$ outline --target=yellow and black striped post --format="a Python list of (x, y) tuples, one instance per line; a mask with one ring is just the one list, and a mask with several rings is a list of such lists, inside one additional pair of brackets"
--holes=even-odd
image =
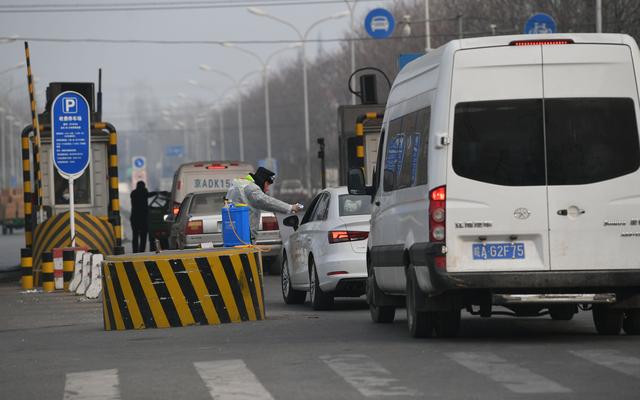
[(64, 291), (69, 291), (69, 284), (73, 277), (73, 273), (75, 269), (75, 250), (63, 250), (63, 285)]
[(23, 173), (23, 196), (25, 220), (25, 245), (27, 248), (31, 248), (33, 244), (33, 197), (31, 181), (30, 143), (29, 142), (30, 133), (34, 130), (32, 126), (28, 126), (23, 129), (21, 136), (22, 161)]
[(108, 123), (98, 122), (94, 124), (94, 129), (106, 129), (109, 133), (108, 160), (109, 192), (109, 208), (110, 214), (109, 219), (115, 230), (116, 242), (115, 254), (124, 254), (124, 249), (122, 246), (122, 232), (119, 203), (119, 188), (118, 165), (118, 159), (117, 142), (118, 138), (116, 130), (114, 126)]
[(21, 248), (21, 270), (22, 274), (21, 281), (21, 286), (23, 290), (29, 290), (33, 289), (34, 285), (33, 276), (33, 263), (32, 252), (31, 248)]
[(33, 149), (34, 155), (34, 175), (36, 183), (35, 185), (36, 201), (36, 207), (37, 211), (42, 205), (42, 174), (40, 166), (40, 152), (41, 142), (39, 121), (38, 118), (34, 84), (30, 60), (30, 54), (28, 42), (25, 42), (25, 51), (27, 70), (28, 87), (30, 99), (32, 121), (32, 125), (35, 133), (34, 138), (34, 145)]
[(165, 252), (158, 254), (145, 254), (108, 257), (102, 264), (103, 280), (103, 313), (105, 330), (117, 330), (177, 327), (197, 324), (202, 325), (261, 320), (265, 318), (261, 263), (259, 250), (251, 248), (212, 249), (183, 252)]
[(361, 115), (356, 119), (356, 123), (355, 132), (357, 138), (356, 155), (357, 160), (358, 158), (358, 163), (357, 167), (364, 168), (365, 149), (364, 148), (364, 127), (365, 121), (370, 120), (381, 119), (384, 117), (384, 113), (380, 112), (368, 112)]
[(52, 292), (55, 290), (54, 279), (54, 273), (53, 252), (46, 252), (42, 254), (42, 279), (43, 283), (42, 286), (44, 292)]

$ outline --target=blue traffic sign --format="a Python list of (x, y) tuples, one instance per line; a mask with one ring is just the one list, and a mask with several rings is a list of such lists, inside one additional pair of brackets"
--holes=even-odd
[(184, 155), (184, 146), (180, 145), (173, 145), (169, 146), (165, 146), (165, 156), (170, 157), (183, 157)]
[(71, 91), (67, 91), (58, 95), (53, 102), (51, 109), (53, 150), (53, 161), (59, 173), (66, 178), (75, 178), (80, 176), (90, 163), (90, 151), (91, 135), (89, 105), (87, 101), (81, 94)]
[(524, 30), (524, 34), (535, 34), (556, 33), (557, 29), (555, 20), (549, 15), (544, 13), (536, 13), (528, 19), (525, 25)]
[(365, 29), (370, 36), (375, 39), (383, 39), (388, 37), (393, 33), (395, 26), (395, 21), (393, 15), (388, 10), (381, 8), (377, 8), (370, 11), (367, 15), (364, 23)]
[(144, 168), (145, 164), (145, 158), (143, 157), (134, 157), (133, 162), (133, 164), (135, 168), (140, 169)]

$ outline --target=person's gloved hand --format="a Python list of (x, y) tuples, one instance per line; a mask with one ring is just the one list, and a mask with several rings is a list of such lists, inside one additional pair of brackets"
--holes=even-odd
[(291, 213), (294, 214), (295, 214), (303, 210), (304, 206), (301, 204), (298, 203), (291, 205)]

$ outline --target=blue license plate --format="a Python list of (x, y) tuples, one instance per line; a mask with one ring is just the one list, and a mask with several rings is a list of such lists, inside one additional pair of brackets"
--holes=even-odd
[(518, 242), (513, 243), (474, 243), (472, 248), (474, 260), (511, 259), (525, 259), (525, 247), (524, 243)]

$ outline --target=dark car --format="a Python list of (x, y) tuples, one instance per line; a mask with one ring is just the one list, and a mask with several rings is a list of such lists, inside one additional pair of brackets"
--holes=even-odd
[(165, 221), (164, 216), (170, 212), (170, 200), (171, 194), (167, 191), (158, 191), (151, 195), (148, 200), (149, 209), (148, 230), (149, 228), (150, 247), (151, 251), (156, 251), (156, 238), (160, 243), (161, 249), (169, 249), (169, 244), (168, 240), (170, 232), (171, 223)]

